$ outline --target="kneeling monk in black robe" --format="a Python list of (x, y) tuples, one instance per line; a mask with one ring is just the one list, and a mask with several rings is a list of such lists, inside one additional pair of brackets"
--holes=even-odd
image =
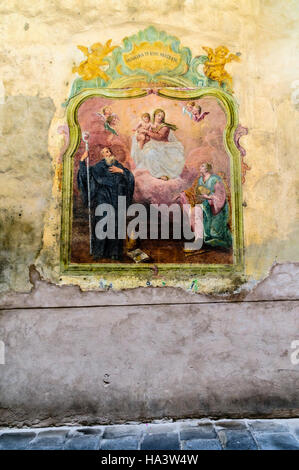
[[(109, 148), (103, 148), (100, 154), (104, 157), (100, 162), (89, 168), (90, 194), (91, 218), (92, 231), (91, 238), (92, 254), (94, 259), (107, 258), (118, 260), (122, 260), (124, 239), (118, 239), (118, 222), (118, 205), (119, 203), (118, 196), (126, 196), (126, 205), (125, 210), (131, 204), (134, 190), (134, 175), (120, 163), (111, 152)], [(97, 238), (95, 229), (97, 222), (104, 216), (95, 216), (96, 207), (102, 204), (109, 204), (114, 208), (115, 214), (115, 239), (106, 238), (102, 239)], [(81, 158), (77, 179), (79, 188), (86, 208), (88, 205), (88, 193), (86, 159), (88, 155), (87, 150)], [(125, 217), (123, 210), (121, 216)]]

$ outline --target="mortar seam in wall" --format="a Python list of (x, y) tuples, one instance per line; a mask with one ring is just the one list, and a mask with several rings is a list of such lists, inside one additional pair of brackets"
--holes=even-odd
[(171, 303), (167, 302), (163, 303), (150, 303), (145, 304), (141, 303), (129, 304), (112, 304), (82, 305), (76, 305), (46, 306), (40, 306), (12, 307), (1, 307), (0, 312), (4, 311), (21, 310), (49, 310), (58, 309), (99, 308), (124, 307), (142, 307), (165, 306), (178, 306), (207, 305), (222, 304), (220, 305), (228, 304), (241, 304), (262, 303), (285, 302), (299, 302), (299, 298), (297, 299), (276, 299), (264, 300), (266, 299), (258, 300), (238, 300), (240, 301), (233, 300), (221, 301), (223, 300), (215, 301), (193, 302), (183, 302)]

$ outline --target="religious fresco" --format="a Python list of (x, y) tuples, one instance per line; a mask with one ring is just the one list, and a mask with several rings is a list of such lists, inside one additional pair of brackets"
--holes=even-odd
[[(242, 159), (245, 154), (239, 142), (243, 129), (238, 122), (236, 101), (232, 93), (232, 78), (224, 67), (233, 60), (239, 60), (239, 53), (231, 54), (224, 45), (214, 49), (203, 47), (207, 54), (193, 58), (189, 48), (181, 47), (179, 40), (153, 28), (144, 31), (123, 40), (123, 47), (111, 45), (111, 39), (104, 44), (96, 43), (90, 47), (78, 46), (87, 58), (72, 70), (80, 75), (73, 83), (69, 99), (63, 105), (67, 107), (69, 143), (64, 156), (63, 181), (62, 271), (84, 273), (114, 269), (129, 273), (130, 268), (152, 269), (157, 266), (165, 270), (174, 268), (208, 270), (241, 269), (243, 261), (243, 242), (241, 188), (241, 178), (245, 179), (246, 167)], [(166, 209), (168, 228), (164, 234), (164, 213)], [(114, 237), (102, 236), (112, 228)]]
[[(193, 206), (200, 200), (202, 204), (211, 206), (215, 213), (208, 211), (206, 229), (216, 223), (217, 237), (206, 237), (205, 244), (212, 247), (195, 253), (185, 253), (183, 240), (141, 240), (136, 244), (156, 263), (169, 263), (173, 262), (188, 263), (232, 263), (232, 245), (230, 231), (231, 219), (230, 198), (230, 162), (224, 146), (223, 135), (226, 123), (225, 114), (215, 99), (209, 97), (185, 102), (170, 100), (152, 94), (142, 98), (131, 100), (114, 100), (96, 97), (86, 100), (78, 110), (78, 120), (81, 130), (88, 132), (90, 173), (94, 171), (99, 162), (105, 160), (105, 148), (109, 149), (119, 164), (129, 172), (126, 191), (130, 192), (130, 203), (134, 202), (144, 204), (147, 209), (150, 204), (169, 204), (184, 202)], [(84, 181), (85, 176), (84, 159), (85, 145), (83, 138), (74, 157), (73, 204), (73, 224), (71, 250), (71, 261), (76, 262), (108, 261), (112, 255), (107, 246), (98, 258), (95, 253), (89, 254), (87, 211), (84, 202), (87, 198)], [(101, 194), (101, 186), (94, 182), (96, 186), (94, 196), (98, 204), (111, 200)], [(208, 199), (204, 200), (200, 191), (215, 194), (215, 203), (210, 204)], [(208, 174), (215, 175), (204, 182), (202, 173), (207, 163), (209, 167)], [(119, 257), (120, 262), (135, 263), (125, 252)], [(119, 180), (118, 174), (111, 174), (112, 183)], [(218, 183), (214, 189), (215, 182), (211, 183), (216, 178)]]

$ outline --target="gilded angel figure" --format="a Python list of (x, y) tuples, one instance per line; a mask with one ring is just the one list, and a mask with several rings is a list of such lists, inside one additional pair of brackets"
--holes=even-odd
[(211, 79), (219, 82), (220, 86), (225, 82), (232, 91), (232, 78), (230, 74), (224, 68), (227, 63), (234, 61), (240, 61), (239, 55), (235, 54), (229, 54), (229, 49), (225, 46), (219, 46), (214, 50), (209, 47), (202, 47), (207, 52), (208, 60), (204, 64), (204, 72), (207, 77)]
[(74, 74), (76, 72), (85, 80), (90, 80), (99, 77), (106, 81), (108, 80), (108, 76), (101, 68), (101, 66), (108, 64), (108, 61), (104, 58), (118, 46), (111, 46), (112, 40), (108, 40), (104, 46), (100, 43), (94, 43), (90, 48), (90, 52), (88, 47), (84, 46), (77, 46), (83, 53), (87, 58), (87, 59), (81, 62), (79, 66), (75, 66), (72, 70)]

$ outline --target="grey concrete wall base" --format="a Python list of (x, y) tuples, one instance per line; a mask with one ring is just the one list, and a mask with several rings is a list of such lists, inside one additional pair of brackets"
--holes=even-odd
[(0, 339), (5, 344), (5, 364), (0, 366), (0, 426), (42, 426), (72, 424), (100, 424), (160, 418), (207, 417), (292, 417), (299, 416), (299, 366), (291, 363), (291, 343), (299, 337), (299, 301), (254, 301), (250, 302), (224, 302), (182, 305), (155, 305), (26, 309), (8, 309), (0, 312)]

